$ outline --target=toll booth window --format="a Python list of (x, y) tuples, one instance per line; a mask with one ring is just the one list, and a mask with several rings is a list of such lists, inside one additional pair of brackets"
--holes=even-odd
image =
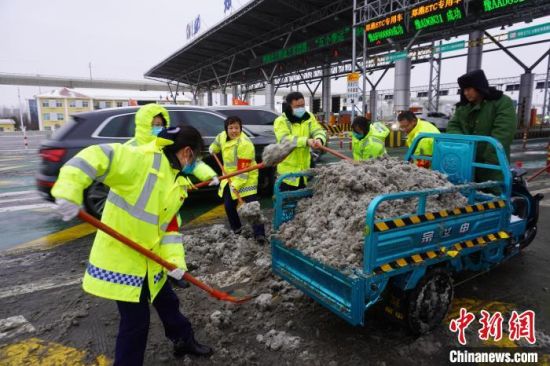
[(99, 137), (109, 137), (126, 138), (130, 138), (134, 136), (135, 132), (134, 114), (126, 114), (112, 117), (109, 121), (101, 130), (98, 134)]
[(224, 119), (217, 115), (200, 111), (179, 111), (170, 113), (171, 125), (176, 125), (180, 124), (189, 125), (197, 129), (203, 137), (214, 137), (224, 130)]

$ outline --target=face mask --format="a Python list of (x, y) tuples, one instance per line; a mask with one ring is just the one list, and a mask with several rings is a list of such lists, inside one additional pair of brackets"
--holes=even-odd
[(187, 164), (186, 163), (182, 169), (182, 173), (189, 175), (193, 172), (196, 166), (196, 159), (193, 159), (191, 163)]
[(354, 131), (352, 133), (355, 138), (360, 140), (364, 138), (365, 136), (365, 134), (361, 134)]
[(162, 131), (163, 127), (161, 126), (153, 126), (151, 130), (151, 134), (155, 136), (159, 136), (157, 135)]
[(303, 116), (306, 112), (306, 111), (304, 107), (301, 107), (293, 109), (293, 115), (298, 118), (304, 117)]

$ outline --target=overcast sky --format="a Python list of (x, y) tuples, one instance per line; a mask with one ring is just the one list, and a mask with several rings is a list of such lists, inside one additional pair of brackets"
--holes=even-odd
[[(153, 1), (107, 0), (84, 1), (66, 0), (0, 0), (0, 72), (81, 77), (89, 77), (89, 62), (92, 66), (93, 78), (108, 78), (141, 80), (146, 71), (186, 44), (186, 25), (200, 13), (203, 31), (221, 21), (224, 16), (224, 0), (157, 0)], [(489, 78), (515, 76), (522, 74), (522, 69), (501, 51), (483, 55), (483, 66)], [(465, 59), (444, 62), (442, 82), (452, 82), (465, 71)], [(536, 60), (550, 45), (546, 43), (514, 50), (525, 63), (529, 64)], [(0, 105), (17, 105), (17, 87), (0, 86)], [(413, 71), (411, 85), (425, 85), (428, 80), (428, 65), (419, 65)], [(28, 98), (39, 92), (37, 87), (21, 87), (22, 97)], [(379, 86), (383, 89), (393, 87), (393, 75), (389, 74)], [(345, 92), (345, 85), (342, 78), (333, 85), (333, 92)], [(234, 12), (249, 0), (233, 0)], [(533, 71), (538, 74), (546, 72), (546, 60)], [(531, 25), (549, 22), (550, 17), (534, 21)], [(529, 42), (549, 37), (545, 36), (528, 38)], [(508, 32), (497, 29), (492, 34)], [(43, 87), (40, 91), (45, 92), (51, 89)], [(526, 27), (524, 23), (515, 27)]]

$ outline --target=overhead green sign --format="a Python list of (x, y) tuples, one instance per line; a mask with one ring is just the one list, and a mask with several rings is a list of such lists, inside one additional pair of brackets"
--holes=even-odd
[(524, 38), (544, 34), (550, 32), (550, 23), (546, 23), (541, 25), (524, 28), (508, 32), (508, 40), (512, 40)]
[(465, 41), (460, 41), (451, 43), (445, 44), (443, 44), (439, 46), (435, 46), (433, 52), (436, 53), (442, 53), (449, 52), (465, 48)]
[(518, 4), (522, 3), (527, 0), (483, 0), (483, 8), (484, 12), (493, 12), (498, 10), (502, 10)]
[(381, 57), (381, 61), (384, 62), (388, 62), (388, 63), (396, 61), (407, 57), (409, 52), (403, 51), (399, 52), (394, 52)]

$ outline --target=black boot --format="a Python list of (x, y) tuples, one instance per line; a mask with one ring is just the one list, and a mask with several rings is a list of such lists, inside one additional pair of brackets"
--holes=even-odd
[(213, 349), (211, 347), (199, 343), (193, 338), (191, 342), (185, 343), (187, 342), (179, 341), (174, 344), (174, 357), (179, 358), (183, 357), (187, 354), (199, 356), (209, 356), (213, 353)]

